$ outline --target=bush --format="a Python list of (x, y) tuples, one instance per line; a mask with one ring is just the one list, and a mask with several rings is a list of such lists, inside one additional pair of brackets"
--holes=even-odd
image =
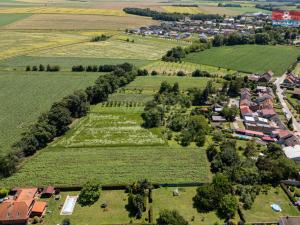
[(7, 196), (9, 192), (10, 191), (5, 188), (0, 188), (0, 198), (3, 198)]
[(177, 74), (177, 76), (186, 76), (185, 72), (183, 71), (178, 71)]
[(151, 205), (148, 213), (148, 218), (149, 216), (148, 220), (150, 224), (154, 222), (153, 219), (153, 208)]
[(151, 72), (152, 77), (153, 76), (154, 76), (158, 75), (158, 72), (154, 70)]
[(41, 223), (40, 222), (40, 218), (37, 216), (36, 215), (33, 219), (32, 223), (35, 224)]
[(31, 67), (28, 65), (27, 65), (25, 70), (27, 71), (31, 71)]

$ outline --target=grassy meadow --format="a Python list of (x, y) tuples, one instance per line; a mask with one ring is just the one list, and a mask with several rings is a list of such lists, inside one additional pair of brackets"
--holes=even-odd
[(75, 90), (81, 89), (93, 83), (100, 74), (81, 74), (55, 73), (21, 72), (17, 73), (13, 72), (6, 72), (4, 73), (0, 73), (0, 100), (1, 104), (0, 111), (0, 136), (0, 154), (4, 153), (10, 150), (10, 145), (20, 138), (21, 133), (25, 131), (37, 118), (41, 113), (49, 109), (53, 102), (71, 93)]
[(280, 46), (272, 46), (250, 45), (241, 45), (237, 46), (228, 46), (213, 48), (202, 52), (189, 54), (184, 61), (201, 64), (214, 66), (221, 67), (244, 72), (253, 73), (262, 73), (271, 70), (278, 76), (282, 75), (286, 71), (290, 65), (296, 61), (300, 53), (300, 49), (294, 47)]

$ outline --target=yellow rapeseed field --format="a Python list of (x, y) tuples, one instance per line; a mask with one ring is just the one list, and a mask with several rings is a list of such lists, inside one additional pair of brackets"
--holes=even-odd
[(103, 15), (120, 16), (124, 16), (125, 14), (124, 12), (120, 10), (104, 9), (95, 9), (75, 8), (70, 8), (50, 7), (18, 7), (20, 8), (15, 7), (13, 8), (0, 9), (0, 14), (7, 14), (20, 13), (41, 14), (68, 14), (89, 15)]

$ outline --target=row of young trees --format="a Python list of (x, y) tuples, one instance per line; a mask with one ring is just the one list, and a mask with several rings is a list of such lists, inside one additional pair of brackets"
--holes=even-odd
[(101, 76), (96, 80), (94, 85), (88, 87), (84, 90), (75, 91), (74, 93), (65, 97), (60, 101), (53, 104), (48, 112), (44, 113), (38, 118), (37, 122), (30, 127), (27, 132), (24, 133), (19, 141), (12, 146), (12, 151), (7, 155), (0, 157), (0, 177), (6, 177), (11, 175), (17, 168), (19, 160), (24, 157), (32, 155), (37, 151), (43, 148), (55, 138), (64, 134), (69, 128), (70, 124), (74, 118), (79, 118), (87, 114), (90, 104), (96, 104), (107, 100), (109, 94), (113, 93), (117, 89), (133, 81), (136, 76), (136, 71), (132, 65), (128, 63), (124, 63), (109, 74)]
[(119, 68), (126, 70), (128, 70), (128, 63), (122, 63), (124, 64), (114, 65), (108, 64), (102, 65), (96, 66), (98, 65), (90, 65), (86, 66), (82, 65), (76, 65), (72, 66), (71, 71), (74, 72), (108, 72), (112, 72)]
[(42, 71), (52, 72), (56, 72), (60, 71), (60, 67), (57, 65), (49, 65), (49, 64), (46, 66), (45, 66), (41, 64), (38, 66), (31, 66), (27, 65), (25, 70), (28, 71), (39, 71), (44, 72)]

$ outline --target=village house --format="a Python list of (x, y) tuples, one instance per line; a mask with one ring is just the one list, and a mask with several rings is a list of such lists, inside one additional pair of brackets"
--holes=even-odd
[(12, 190), (8, 199), (7, 199), (2, 203), (0, 205), (0, 225), (24, 225), (28, 223), (29, 218), (35, 216), (39, 216), (39, 217), (43, 216), (46, 210), (47, 202), (40, 202), (36, 200), (38, 189), (36, 188), (25, 188), (23, 189), (19, 188)]
[(257, 81), (261, 82), (266, 83), (270, 82), (274, 75), (275, 74), (271, 71), (269, 71), (265, 73), (259, 78), (259, 80)]
[(297, 84), (298, 80), (298, 79), (294, 74), (290, 73), (289, 73), (284, 80), (282, 85), (286, 87), (293, 87)]

